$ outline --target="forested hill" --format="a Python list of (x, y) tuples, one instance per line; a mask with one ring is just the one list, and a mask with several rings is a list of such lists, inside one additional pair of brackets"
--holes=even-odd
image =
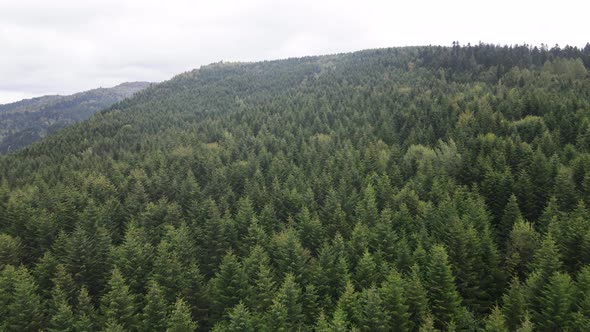
[(31, 144), (69, 124), (81, 121), (88, 118), (94, 113), (128, 97), (150, 85), (148, 82), (131, 82), (121, 84), (111, 88), (99, 88), (67, 96), (53, 95), (24, 100), (8, 104), (0, 105), (0, 155), (20, 149)]
[(238, 331), (576, 331), (590, 331), (590, 43), (584, 49), (452, 45), (448, 47), (414, 47), (371, 50), (347, 54), (252, 63), (217, 63), (189, 72), (145, 90), (0, 161), (0, 329), (11, 331), (102, 331), (189, 331), (193, 330)]

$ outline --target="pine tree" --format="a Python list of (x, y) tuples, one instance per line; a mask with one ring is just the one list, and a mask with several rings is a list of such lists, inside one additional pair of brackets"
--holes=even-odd
[[(23, 250), (21, 242), (19, 238), (15, 238), (7, 234), (0, 233), (0, 270), (4, 268), (4, 266), (9, 265), (17, 266), (20, 262), (23, 254)], [(1, 209), (0, 213), (2, 213)]]
[(191, 315), (191, 311), (188, 305), (180, 297), (176, 302), (168, 320), (166, 332), (191, 332), (197, 330), (197, 324), (192, 320)]
[(534, 325), (531, 321), (528, 315), (527, 315), (520, 326), (516, 331), (517, 332), (533, 332), (534, 330)]
[(212, 309), (212, 316), (218, 319), (226, 314), (226, 310), (230, 309), (237, 305), (243, 297), (246, 289), (246, 279), (241, 265), (238, 261), (236, 256), (232, 252), (228, 252), (224, 258), (215, 277), (210, 281), (211, 287)]
[(68, 303), (62, 302), (57, 305), (57, 308), (51, 319), (49, 323), (48, 331), (53, 332), (63, 331), (66, 332), (71, 332), (75, 331), (75, 318), (71, 307)]
[(436, 245), (432, 247), (430, 254), (430, 260), (426, 272), (426, 283), (430, 302), (430, 306), (435, 322), (435, 327), (443, 329), (450, 323), (458, 318), (459, 314), (461, 299), (457, 291), (446, 251), (442, 245)]
[(123, 242), (120, 246), (113, 248), (112, 253), (113, 261), (114, 265), (118, 268), (126, 279), (132, 292), (139, 294), (144, 292), (149, 272), (152, 268), (152, 264), (154, 253), (154, 248), (147, 240), (144, 230), (133, 221), (128, 224)]
[(232, 309), (229, 313), (229, 320), (227, 328), (227, 331), (246, 332), (256, 332), (256, 326), (254, 318), (247, 307), (243, 303), (239, 303), (237, 306)]
[(580, 270), (577, 275), (577, 280), (576, 287), (577, 285), (576, 307), (577, 309), (575, 322), (579, 329), (590, 328), (590, 266), (586, 266)]
[(86, 332), (95, 331), (97, 327), (97, 314), (93, 304), (86, 288), (82, 287), (77, 298), (77, 304), (75, 307), (75, 320), (74, 327), (76, 331), (82, 332)]
[(351, 324), (356, 324), (361, 311), (359, 300), (359, 294), (355, 290), (353, 285), (350, 280), (346, 283), (345, 288), (338, 301), (337, 305), (336, 310), (340, 309)]
[(575, 305), (575, 299), (576, 291), (575, 286), (568, 274), (557, 272), (550, 277), (550, 278), (541, 295), (541, 306), (540, 311), (536, 313), (537, 321), (541, 330), (551, 331), (568, 328), (572, 322), (572, 316)]
[(504, 317), (501, 310), (497, 305), (492, 310), (491, 314), (486, 318), (484, 331), (489, 332), (506, 332), (510, 331), (506, 328)]
[(417, 265), (414, 265), (411, 269), (409, 276), (405, 280), (405, 284), (404, 288), (406, 300), (408, 307), (408, 313), (409, 323), (412, 328), (410, 329), (416, 331), (425, 321), (429, 313), (429, 309), (427, 293), (422, 283), (419, 273), (419, 269)]
[(107, 230), (94, 224), (86, 224), (84, 225), (78, 225), (72, 234), (67, 240), (66, 255), (64, 264), (67, 270), (73, 277), (75, 282), (79, 285), (86, 285), (91, 295), (99, 294), (108, 278), (108, 274), (110, 270), (110, 251), (111, 245)]
[(271, 268), (267, 265), (261, 262), (256, 273), (253, 285), (251, 287), (252, 291), (249, 297), (249, 303), (251, 303), (253, 309), (258, 312), (264, 312), (272, 305), (272, 301), (276, 290), (276, 284), (273, 278), (273, 274)]
[(302, 305), (302, 311), (305, 317), (305, 324), (312, 327), (317, 318), (320, 311), (319, 304), (319, 299), (316, 288), (313, 284), (308, 284), (304, 289), (301, 299)]
[(531, 270), (534, 271), (536, 270), (542, 272), (540, 273), (544, 276), (544, 280), (547, 280), (549, 276), (555, 272), (560, 270), (562, 266), (561, 257), (556, 243), (551, 233), (548, 233), (543, 239), (538, 250), (536, 252), (531, 263)]
[[(236, 216), (235, 214), (236, 230), (238, 235), (241, 236), (248, 234), (248, 229), (251, 223), (255, 216), (251, 200), (247, 197), (243, 197), (238, 200), (236, 209), (237, 209)], [(243, 255), (247, 254), (247, 250), (240, 253)], [(241, 241), (244, 239), (238, 239)]]
[(575, 208), (578, 199), (577, 190), (572, 178), (571, 170), (564, 167), (560, 167), (556, 176), (555, 181), (554, 193), (560, 210), (566, 212), (570, 211)]
[(380, 296), (383, 301), (383, 306), (386, 314), (389, 320), (388, 325), (391, 331), (408, 331), (410, 327), (409, 315), (408, 311), (409, 307), (406, 303), (404, 285), (405, 283), (400, 274), (396, 270), (392, 270), (389, 274), (385, 281), (381, 284), (381, 288), (379, 290)]
[(314, 331), (319, 332), (330, 332), (331, 330), (330, 325), (323, 311), (321, 311), (319, 315), (318, 319), (316, 322)]
[(503, 247), (509, 237), (510, 233), (514, 226), (517, 222), (522, 221), (522, 216), (519, 208), (518, 203), (516, 196), (512, 194), (509, 199), (504, 209), (504, 212), (501, 219), (500, 226), (498, 230), (498, 237), (500, 240), (500, 245)]
[(354, 278), (357, 289), (365, 289), (375, 285), (379, 280), (377, 265), (373, 257), (366, 248), (364, 252), (356, 267)]
[(511, 331), (516, 330), (523, 320), (525, 316), (527, 308), (526, 290), (517, 277), (514, 277), (511, 282), (507, 292), (503, 297), (503, 306), (502, 308), (504, 316), (506, 320), (506, 327)]
[(142, 325), (144, 330), (157, 331), (165, 331), (167, 326), (167, 315), (170, 310), (170, 304), (166, 301), (164, 293), (160, 286), (154, 281), (150, 281), (148, 286), (147, 293), (145, 297), (145, 306), (143, 307), (142, 320)]
[(296, 283), (295, 278), (292, 274), (287, 274), (281, 286), (275, 296), (274, 302), (280, 304), (282, 308), (284, 308), (286, 315), (286, 326), (292, 330), (296, 330), (302, 326), (303, 318), (303, 310), (301, 300), (301, 290), (298, 284)]
[(274, 331), (281, 332), (291, 331), (292, 329), (288, 321), (288, 314), (287, 310), (283, 304), (274, 299), (273, 304), (269, 310), (266, 314), (262, 330), (270, 332)]
[[(434, 318), (430, 315), (428, 315), (425, 320), (420, 326), (418, 330), (420, 332), (436, 332), (441, 331), (434, 327)], [(451, 331), (450, 328), (449, 331)]]
[[(350, 324), (347, 319), (347, 317), (345, 313), (341, 308), (337, 308), (334, 312), (332, 321), (331, 322), (331, 328), (332, 332), (340, 332), (349, 331), (349, 329)], [(354, 331), (355, 329), (354, 327), (350, 329), (350, 330)]]
[(24, 267), (15, 268), (8, 264), (0, 273), (0, 322), (0, 326), (9, 331), (37, 331), (41, 325), (42, 311), (41, 300), (37, 292), (37, 285), (27, 269)]
[(112, 273), (111, 278), (108, 284), (107, 292), (101, 299), (101, 311), (107, 322), (113, 323), (119, 325), (128, 330), (135, 330), (138, 326), (138, 318), (136, 312), (136, 308), (135, 295), (131, 293), (123, 277), (117, 268), (115, 268)]
[(276, 271), (279, 276), (283, 276), (289, 273), (293, 274), (296, 278), (298, 282), (304, 282), (307, 277), (307, 272), (306, 263), (310, 258), (310, 252), (303, 247), (294, 229), (290, 227), (278, 234), (272, 239), (269, 251), (270, 256)]
[(316, 218), (311, 216), (309, 210), (304, 207), (297, 217), (297, 224), (296, 228), (298, 229), (299, 237), (302, 245), (310, 251), (312, 255), (317, 255), (324, 237), (324, 230), (322, 225), (320, 221)]
[(363, 290), (359, 298), (360, 308), (358, 318), (358, 326), (361, 331), (387, 331), (391, 328), (388, 324), (388, 318), (384, 310), (382, 300), (379, 295), (379, 292), (373, 287)]

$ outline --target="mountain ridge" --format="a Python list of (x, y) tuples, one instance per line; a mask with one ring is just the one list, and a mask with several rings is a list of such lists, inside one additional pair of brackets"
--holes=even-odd
[(88, 118), (95, 112), (108, 107), (117, 102), (131, 96), (135, 93), (153, 84), (148, 82), (125, 82), (111, 88), (98, 88), (76, 93), (69, 95), (49, 95), (37, 97), (0, 105), (0, 154), (20, 149), (65, 126)]

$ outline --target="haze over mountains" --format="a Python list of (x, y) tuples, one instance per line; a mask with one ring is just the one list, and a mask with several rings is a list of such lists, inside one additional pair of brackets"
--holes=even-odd
[(23, 148), (37, 141), (46, 135), (54, 132), (69, 124), (85, 120), (97, 111), (108, 107), (115, 103), (127, 98), (151, 85), (147, 82), (130, 82), (121, 84), (111, 88), (100, 88), (65, 96), (51, 95), (28, 99), (8, 104), (0, 105), (0, 155)]

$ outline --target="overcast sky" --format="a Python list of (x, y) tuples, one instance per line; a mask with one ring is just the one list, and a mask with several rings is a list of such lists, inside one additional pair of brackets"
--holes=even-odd
[(484, 42), (503, 44), (517, 43), (584, 46), (590, 39), (589, 15), (590, 7), (587, 0), (534, 1), (524, 0), (466, 1), (432, 0), (385, 1), (305, 0), (288, 1), (242, 0), (183, 1), (179, 0), (0, 0), (0, 104), (47, 94), (69, 94), (98, 87), (110, 87), (126, 81), (163, 81), (181, 72), (217, 61), (249, 61), (343, 52), (380, 47), (435, 44), (450, 45), (456, 39), (462, 44)]

